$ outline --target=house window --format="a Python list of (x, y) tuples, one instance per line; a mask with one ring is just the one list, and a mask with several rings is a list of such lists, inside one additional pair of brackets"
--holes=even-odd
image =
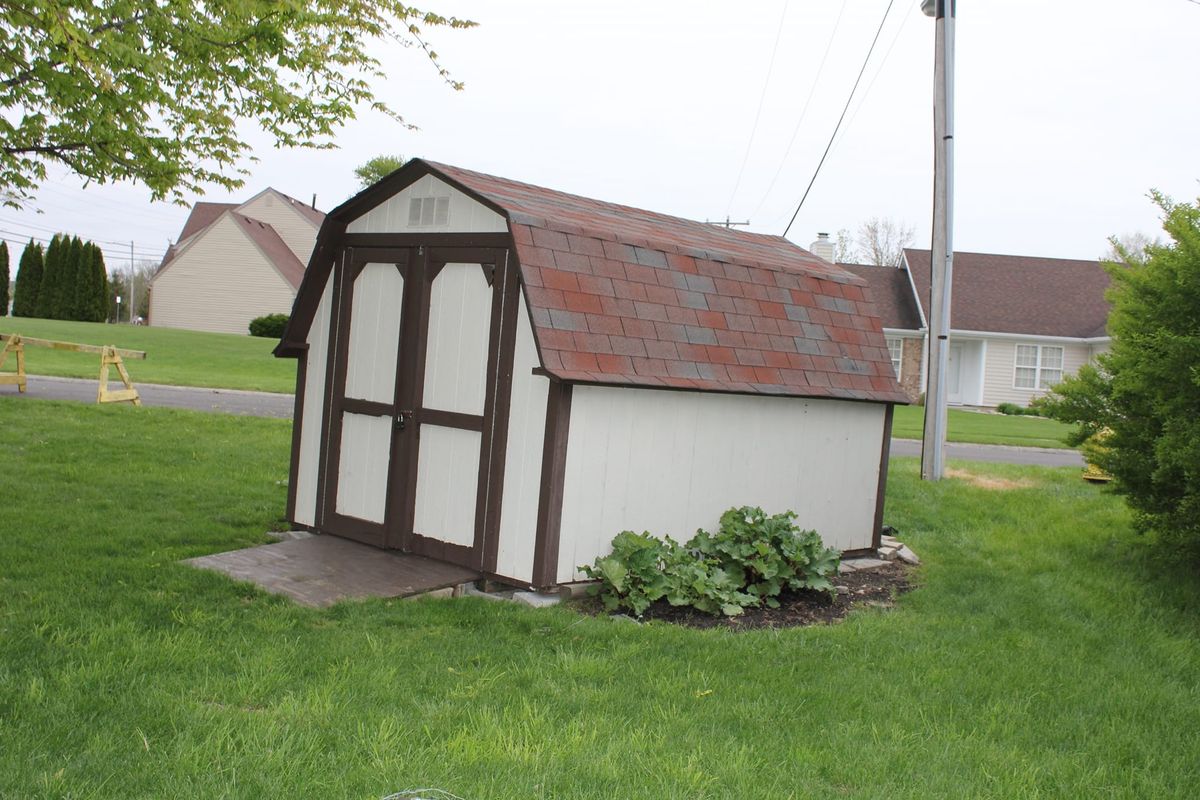
[(901, 376), (902, 352), (902, 338), (886, 337), (885, 339), (896, 378), (899, 380)]
[(408, 223), (409, 227), (418, 227), (439, 226), (448, 224), (449, 202), (449, 197), (415, 197), (410, 199), (410, 207)]
[(1063, 357), (1064, 351), (1062, 347), (1041, 345), (1016, 345), (1014, 387), (1024, 389), (1048, 389), (1061, 380), (1063, 375)]

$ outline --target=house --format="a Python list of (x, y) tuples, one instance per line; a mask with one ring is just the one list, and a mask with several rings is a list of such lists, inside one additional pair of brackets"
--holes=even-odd
[(450, 561), (513, 584), (546, 587), (581, 578), (576, 568), (608, 552), (613, 535), (627, 529), (685, 538), (733, 505), (797, 511), (799, 524), (845, 552), (878, 546), (892, 407), (907, 400), (894, 379), (879, 319), (862, 280), (778, 237), (745, 233), (581, 197), (417, 159), (331, 212), (325, 220), (277, 355), (299, 359), (287, 517), (299, 527)]
[(242, 204), (196, 202), (175, 244), (170, 247), (150, 283), (149, 323), (155, 326), (219, 332), (247, 334), (250, 320), (269, 313), (289, 313), (324, 215), (312, 207), (269, 187)]
[[(948, 404), (987, 407), (1009, 402), (1025, 406), (1108, 347), (1110, 340), (1105, 330), (1109, 307), (1105, 297), (1110, 278), (1098, 261), (955, 252), (954, 262), (947, 390)], [(839, 264), (864, 280), (871, 289), (883, 322), (884, 332), (900, 384), (910, 398), (916, 399), (925, 387), (931, 254), (928, 250), (906, 249), (900, 267)]]

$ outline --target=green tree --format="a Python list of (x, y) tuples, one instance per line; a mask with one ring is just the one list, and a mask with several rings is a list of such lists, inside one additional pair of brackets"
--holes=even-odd
[(230, 1), (165, 3), (154, 0), (30, 0), (0, 5), (0, 102), (4, 123), (0, 128), (0, 180), (6, 205), (20, 205), (47, 176), (46, 164), (57, 161), (90, 181), (135, 180), (147, 185), (154, 199), (182, 199), (213, 184), (227, 188), (239, 187), (248, 171), (239, 164), (248, 151), (247, 122), (260, 126), (280, 147), (333, 147), (333, 134), (365, 105), (408, 125), (372, 88), (390, 86), (380, 62), (369, 53), (376, 42), (420, 47), (442, 79), (457, 91), (463, 85), (451, 78), (424, 37), (426, 28), (468, 28), (476, 23), (415, 8), (393, 0), (298, 0), (288, 3)]
[(59, 288), (62, 275), (63, 263), (67, 245), (60, 234), (54, 234), (46, 249), (43, 267), (43, 274), (36, 300), (33, 316), (48, 319), (55, 319), (59, 306)]
[(354, 170), (355, 175), (359, 179), (361, 187), (365, 189), (400, 168), (407, 162), (403, 156), (395, 155), (381, 155), (372, 158)]
[(42, 282), (43, 270), (43, 247), (31, 239), (24, 249), (19, 264), (13, 295), (13, 317), (31, 317), (35, 315), (39, 290)]
[(1061, 382), (1042, 403), (1053, 418), (1080, 424), (1074, 443), (1106, 430), (1101, 447), (1089, 451), (1095, 464), (1113, 476), (1113, 489), (1126, 497), (1142, 529), (1155, 532), (1162, 541), (1185, 547), (1200, 558), (1200, 208), (1193, 204), (1175, 203), (1157, 192), (1151, 195), (1164, 213), (1164, 227), (1170, 242), (1145, 246), (1143, 253), (1129, 251), (1114, 239), (1113, 243), (1122, 260), (1106, 264), (1113, 281), (1108, 295), (1112, 306), (1108, 327), (1112, 340), (1111, 349), (1097, 358), (1097, 366), (1088, 366)]
[(90, 271), (90, 257), (82, 240), (77, 236), (72, 236), (69, 243), (61, 287), (60, 319), (80, 321), (85, 319)]
[(9, 252), (6, 242), (0, 241), (0, 317), (7, 316), (9, 307), (9, 284), (10, 280), (9, 257)]
[(91, 264), (92, 275), (91, 288), (91, 321), (102, 322), (108, 318), (108, 281), (107, 270), (104, 259), (103, 252), (99, 246), (93, 244)]

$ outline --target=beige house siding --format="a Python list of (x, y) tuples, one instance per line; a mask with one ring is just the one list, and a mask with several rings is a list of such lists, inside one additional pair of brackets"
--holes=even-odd
[(240, 334), (247, 334), (249, 322), (256, 317), (271, 313), (290, 313), (295, 291), (230, 217), (226, 214), (195, 239), (153, 279), (150, 298), (150, 324), (154, 326)]
[(1047, 393), (1045, 389), (1026, 389), (1014, 387), (1016, 346), (1021, 344), (1063, 347), (1063, 375), (1075, 373), (1088, 360), (1093, 348), (1086, 344), (1028, 339), (990, 339), (986, 342), (983, 396), (982, 405), (993, 407), (1006, 401), (1024, 406), (1028, 405), (1032, 400)]
[(307, 266), (315, 243), (318, 227), (300, 214), (286, 198), (270, 190), (266, 190), (239, 207), (238, 212), (248, 217), (271, 225), (283, 241), (293, 252), (301, 263)]

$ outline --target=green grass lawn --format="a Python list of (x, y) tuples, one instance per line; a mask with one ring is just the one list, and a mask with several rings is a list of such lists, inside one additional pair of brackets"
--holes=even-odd
[[(276, 359), (270, 354), (277, 340), (245, 336), (187, 331), (152, 327), (0, 317), (0, 333), (18, 333), (30, 337), (99, 345), (110, 345), (148, 352), (148, 359), (126, 361), (133, 382), (254, 390), (291, 393), (295, 390), (296, 360)], [(99, 356), (95, 354), (66, 352), (37, 347), (26, 347), (26, 369), (29, 374), (96, 379), (99, 371)], [(11, 356), (4, 370), (15, 369)]]
[[(947, 441), (1052, 448), (1067, 448), (1065, 437), (1074, 427), (1049, 419), (1030, 416), (1015, 416), (982, 413), (952, 408), (948, 410)], [(896, 406), (893, 424), (893, 436), (900, 438), (919, 439), (923, 436), (924, 406)]]
[(401, 789), (434, 786), (467, 798), (847, 798), (1020, 797), (1191, 798), (1200, 794), (1200, 589), (1194, 579), (1153, 566), (1120, 501), (1078, 479), (1078, 471), (975, 465), (972, 470), (1029, 484), (1003, 492), (962, 482), (920, 483), (914, 459), (895, 459), (885, 517), (924, 559), (916, 589), (890, 611), (862, 610), (837, 626), (737, 633), (627, 623), (477, 600), (369, 601), (314, 611), (178, 563), (181, 558), (255, 544), (284, 514), (289, 424), (284, 421), (129, 407), (101, 407), (0, 399), (0, 797), (27, 798), (377, 798)]

